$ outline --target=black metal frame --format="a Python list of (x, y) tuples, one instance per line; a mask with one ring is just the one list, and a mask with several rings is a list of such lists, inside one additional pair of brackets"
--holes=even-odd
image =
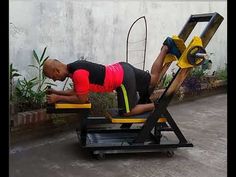
[[(155, 103), (156, 108), (154, 112), (149, 116), (137, 138), (133, 142), (139, 143), (144, 142), (145, 138), (155, 125), (155, 123), (161, 116), (163, 113), (168, 119), (168, 123), (171, 123), (174, 127), (174, 131), (177, 137), (179, 138), (180, 142), (187, 142), (181, 132), (176, 125), (176, 124), (166, 109), (168, 105), (173, 97), (175, 93), (179, 88), (186, 77), (191, 70), (193, 68), (179, 68), (179, 69), (172, 80), (159, 100), (156, 100)], [(209, 22), (204, 30), (200, 36), (202, 40), (203, 47), (205, 48), (223, 20), (222, 16), (215, 12), (216, 13), (214, 13), (191, 15), (187, 22), (181, 31), (178, 37), (184, 40), (182, 41), (186, 41), (188, 37), (198, 22), (205, 22), (209, 21)]]
[(129, 62), (128, 59), (129, 59), (128, 55), (129, 49), (128, 50), (129, 46), (129, 37), (131, 30), (135, 24), (137, 22), (142, 19), (144, 19), (145, 29), (145, 38), (144, 40), (145, 42), (143, 60), (143, 69), (142, 67), (143, 71), (145, 68), (146, 54), (147, 38), (147, 24), (145, 16), (141, 16), (143, 17), (140, 17), (134, 21), (129, 30), (127, 35), (126, 44), (126, 62), (130, 63)]
[[(160, 151), (182, 147), (193, 147), (193, 144), (187, 141), (185, 137), (168, 111), (167, 108), (176, 91), (177, 91), (192, 68), (180, 68), (177, 72), (161, 97), (154, 102), (155, 106), (155, 110), (148, 116), (140, 128), (131, 128), (131, 124), (123, 124), (119, 129), (95, 127), (95, 125), (109, 124), (109, 121), (104, 117), (94, 117), (88, 116), (88, 109), (83, 110), (79, 109), (79, 112), (83, 112), (82, 117), (80, 120), (80, 127), (76, 129), (80, 145), (84, 148), (96, 154), (105, 153), (122, 153), (139, 152)], [(191, 15), (187, 22), (178, 36), (185, 41), (188, 37), (197, 23), (201, 22), (210, 21), (201, 35), (204, 48), (206, 46), (223, 20), (223, 17), (216, 13), (210, 13), (206, 14)], [(162, 135), (163, 131), (168, 131), (172, 132), (176, 135), (177, 139), (172, 142), (170, 141), (167, 142), (163, 140)], [(165, 117), (168, 121), (160, 124), (158, 120), (162, 117)], [(52, 113), (54, 111), (49, 109), (47, 110)], [(64, 113), (65, 110), (60, 110)]]

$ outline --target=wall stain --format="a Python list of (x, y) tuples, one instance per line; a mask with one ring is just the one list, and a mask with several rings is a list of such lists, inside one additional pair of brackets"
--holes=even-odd
[(23, 30), (16, 26), (14, 23), (10, 22), (9, 25), (10, 23), (9, 27), (9, 31), (10, 33), (9, 34), (13, 37), (17, 37), (17, 35), (21, 35), (22, 32), (23, 34)]

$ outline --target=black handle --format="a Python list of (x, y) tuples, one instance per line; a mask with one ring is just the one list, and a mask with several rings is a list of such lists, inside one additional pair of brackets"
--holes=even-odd
[(191, 15), (189, 21), (190, 22), (206, 22), (210, 21), (210, 19), (217, 13), (207, 13), (205, 14), (199, 14)]

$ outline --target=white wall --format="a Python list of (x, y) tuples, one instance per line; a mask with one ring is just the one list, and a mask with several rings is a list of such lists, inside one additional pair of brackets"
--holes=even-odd
[[(178, 35), (183, 26), (191, 14), (208, 13), (217, 12), (223, 16), (224, 20), (206, 48), (209, 53), (213, 53), (211, 58), (213, 61), (213, 70), (227, 63), (227, 1), (187, 1), (137, 0), (132, 0), (128, 1), (122, 0), (46, 0), (9, 0), (9, 40), (10, 44), (9, 51), (10, 61), (21, 73), (27, 77), (32, 77), (32, 72), (26, 65), (35, 63), (32, 57), (32, 50), (34, 49), (40, 54), (45, 46), (48, 46), (46, 54), (53, 58), (57, 58), (66, 63), (71, 62), (83, 56), (89, 60), (104, 64), (108, 64), (119, 61), (125, 61), (126, 47), (126, 39), (129, 28), (134, 21), (141, 16), (145, 16), (147, 21), (148, 29), (148, 38), (146, 58), (146, 70), (150, 70), (152, 64), (158, 53), (165, 38), (174, 34)], [(194, 31), (196, 35), (200, 35), (200, 28)]]

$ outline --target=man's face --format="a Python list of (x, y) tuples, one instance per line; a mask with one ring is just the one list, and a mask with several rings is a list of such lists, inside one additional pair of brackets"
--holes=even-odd
[(51, 70), (47, 73), (47, 77), (48, 77), (54, 81), (54, 82), (58, 80), (60, 81), (64, 81), (66, 78), (66, 76), (61, 70), (57, 69), (53, 69), (55, 70)]
[(54, 59), (49, 59), (47, 60), (46, 60), (43, 67), (43, 71), (45, 75), (46, 76), (54, 81), (60, 80), (58, 81), (64, 81), (66, 79), (67, 75), (67, 70), (63, 64), (58, 61)]

